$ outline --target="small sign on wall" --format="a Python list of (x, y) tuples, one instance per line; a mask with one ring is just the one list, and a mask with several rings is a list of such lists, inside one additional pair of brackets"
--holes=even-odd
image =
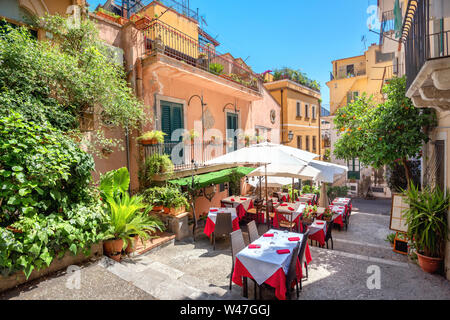
[(390, 229), (395, 231), (400, 232), (406, 233), (408, 231), (408, 227), (406, 223), (406, 219), (404, 217), (404, 211), (410, 207), (405, 201), (405, 197), (401, 194), (393, 194), (392, 197), (391, 213), (390, 224)]

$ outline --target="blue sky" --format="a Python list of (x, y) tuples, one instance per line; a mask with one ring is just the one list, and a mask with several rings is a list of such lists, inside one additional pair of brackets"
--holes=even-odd
[[(310, 78), (320, 81), (323, 104), (329, 105), (329, 90), (325, 83), (329, 80), (332, 60), (359, 55), (371, 44), (378, 42), (378, 35), (369, 31), (367, 25), (370, 14), (366, 12), (370, 5), (376, 5), (377, 0), (287, 0), (283, 1), (265, 0), (190, 0), (190, 6), (195, 10), (199, 8), (200, 15), (204, 16), (208, 25), (203, 27), (221, 43), (220, 52), (231, 52), (234, 57), (242, 57), (258, 73), (286, 66), (304, 71)], [(102, 0), (88, 0), (92, 10), (96, 8), (97, 4), (106, 2)], [(367, 37), (365, 43), (361, 41), (363, 36)]]

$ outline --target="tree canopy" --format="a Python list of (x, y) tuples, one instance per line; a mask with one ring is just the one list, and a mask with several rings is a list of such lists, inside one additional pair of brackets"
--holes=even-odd
[(377, 168), (384, 165), (389, 165), (399, 162), (404, 165), (408, 182), (411, 176), (407, 161), (410, 158), (418, 156), (423, 143), (428, 142), (429, 138), (424, 129), (434, 125), (436, 121), (434, 114), (425, 109), (417, 109), (405, 95), (406, 89), (405, 77), (392, 79), (382, 88), (387, 100), (383, 103), (376, 105), (372, 98), (364, 94), (358, 99), (341, 108), (336, 112), (334, 121), (339, 138), (335, 145), (334, 153), (337, 158), (344, 159), (358, 158), (362, 164)]

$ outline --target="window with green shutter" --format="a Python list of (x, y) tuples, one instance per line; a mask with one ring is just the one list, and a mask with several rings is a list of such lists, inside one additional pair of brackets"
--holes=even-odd
[[(172, 150), (178, 143), (182, 141), (182, 136), (178, 137), (178, 139), (174, 141), (172, 139), (172, 135), (175, 130), (184, 128), (183, 113), (183, 106), (184, 105), (165, 101), (161, 101), (161, 131), (165, 133), (164, 142), (164, 154), (168, 154), (172, 157)], [(179, 155), (179, 159), (183, 159), (183, 151), (181, 150)]]

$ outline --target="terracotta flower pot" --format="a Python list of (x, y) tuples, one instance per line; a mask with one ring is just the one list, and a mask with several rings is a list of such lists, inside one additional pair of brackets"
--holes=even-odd
[(161, 205), (159, 206), (154, 206), (152, 210), (153, 211), (162, 211), (164, 207)]
[(128, 245), (126, 249), (125, 248), (125, 253), (128, 254), (129, 254), (135, 251), (138, 243), (139, 237), (137, 235), (132, 238), (132, 239), (128, 241)]
[(111, 240), (107, 240), (103, 242), (103, 247), (105, 255), (106, 255), (113, 259), (117, 261), (120, 261), (122, 249), (123, 247), (123, 240), (121, 239), (113, 239)]
[(423, 271), (430, 273), (434, 273), (439, 270), (442, 264), (443, 259), (441, 258), (435, 258), (426, 256), (416, 252), (418, 259), (419, 266), (421, 267)]
[(155, 138), (151, 139), (142, 139), (141, 142), (142, 145), (154, 145), (158, 143), (157, 139)]
[(175, 215), (175, 216), (181, 213), (184, 213), (185, 211), (185, 206), (183, 206), (179, 208), (171, 208), (170, 207), (169, 212), (171, 215)]

